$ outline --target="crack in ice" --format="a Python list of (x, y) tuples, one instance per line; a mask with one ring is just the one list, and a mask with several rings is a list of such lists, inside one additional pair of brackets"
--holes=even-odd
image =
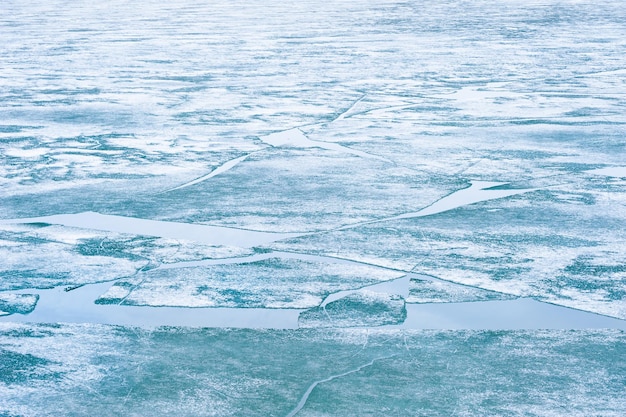
[(311, 140), (298, 128), (293, 128), (268, 135), (259, 138), (264, 142), (274, 147), (312, 148), (320, 148), (350, 154), (364, 158), (373, 159), (396, 165), (393, 161), (383, 157), (350, 148), (339, 144), (321, 141)]
[(185, 188), (199, 183), (207, 180), (225, 172), (231, 169), (249, 157), (253, 153), (250, 153), (228, 161), (223, 164), (212, 171), (208, 174), (200, 177), (188, 182), (173, 188), (164, 191), (161, 193), (165, 193)]
[(428, 216), (448, 211), (465, 206), (481, 202), (513, 196), (539, 190), (539, 188), (501, 190), (495, 190), (491, 188), (508, 184), (502, 182), (472, 181), (470, 187), (455, 191), (439, 199), (433, 203), (415, 212), (410, 212), (394, 216), (376, 219), (342, 226), (333, 230), (345, 230), (367, 225), (395, 220), (408, 219)]
[(325, 309), (328, 304), (346, 297), (346, 296), (358, 293), (364, 290), (390, 294), (391, 295), (400, 295), (404, 298), (407, 298), (409, 294), (409, 285), (411, 274), (408, 274), (402, 277), (365, 286), (360, 288), (340, 291), (330, 294), (325, 298), (319, 306)]
[(367, 94), (363, 94), (363, 95), (351, 104), (350, 107), (338, 115), (333, 119), (328, 123), (331, 123), (344, 119), (350, 116), (347, 115), (362, 101), (367, 97)]
[(367, 367), (371, 366), (378, 361), (389, 359), (400, 355), (395, 354), (393, 355), (386, 356), (373, 359), (369, 362), (354, 369), (344, 372), (340, 374), (333, 375), (324, 379), (315, 381), (309, 386), (302, 397), (297, 405), (286, 417), (292, 417), (296, 415), (305, 405), (309, 397), (312, 392), (319, 384), (331, 381), (335, 379), (343, 377), (351, 374), (356, 373)]
[(253, 254), (248, 256), (226, 258), (206, 259), (195, 261), (186, 261), (163, 264), (154, 269), (167, 269), (216, 265), (239, 264), (252, 263), (274, 258), (287, 259), (294, 259), (303, 261), (347, 264), (362, 265), (402, 273), (409, 272), (399, 269), (360, 261), (347, 258), (343, 258), (324, 255), (309, 254), (305, 253), (281, 251), (269, 251), (271, 252)]

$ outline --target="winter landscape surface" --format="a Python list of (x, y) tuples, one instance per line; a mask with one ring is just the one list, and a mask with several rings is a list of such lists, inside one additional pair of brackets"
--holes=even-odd
[(168, 1), (2, 0), (0, 10), (0, 416), (290, 416), (621, 416), (626, 415), (626, 3), (569, 0), (441, 1)]

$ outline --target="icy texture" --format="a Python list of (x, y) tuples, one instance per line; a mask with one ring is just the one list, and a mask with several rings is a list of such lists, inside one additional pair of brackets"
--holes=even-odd
[(319, 330), (277, 331), (165, 328), (151, 331), (94, 325), (40, 325), (0, 324), (0, 409), (4, 414), (25, 416), (92, 415), (235, 416), (286, 416), (302, 404), (298, 415), (422, 415), (449, 416), (522, 415), (555, 416), (568, 409), (568, 415), (617, 417), (626, 413), (626, 401), (623, 396), (626, 358), (626, 339), (623, 332), (613, 331), (433, 331)]
[(103, 242), (108, 238), (101, 232), (44, 225), (0, 225), (0, 277), (0, 290), (6, 290), (32, 288), (49, 288), (62, 285), (75, 286), (96, 282), (108, 281), (135, 274), (138, 270), (147, 265), (147, 260), (135, 256), (128, 256), (118, 253), (113, 256), (109, 253), (84, 253), (80, 251), (80, 242), (97, 240)]
[[(43, 5), (36, 2), (5, 2), (1, 30), (5, 47), (0, 56), (5, 73), (0, 85), (2, 168), (2, 218), (91, 210), (153, 218), (214, 222), (268, 230), (326, 229), (338, 224), (419, 209), (451, 191), (461, 178), (500, 181), (522, 175), (527, 178), (554, 175), (557, 165), (543, 166), (538, 158), (578, 159), (598, 169), (606, 164), (622, 164), (623, 144), (618, 141), (610, 153), (607, 144), (618, 139), (623, 120), (623, 12), (619, 5), (582, 2), (547, 4), (472, 2), (427, 2), (419, 7), (391, 1), (371, 6), (343, 1), (329, 7), (314, 1), (299, 2), (297, 6), (221, 2), (210, 7), (194, 1), (146, 2), (139, 8), (123, 2), (110, 3), (104, 10), (78, 1), (68, 8), (58, 1)], [(262, 139), (297, 128), (316, 146), (294, 150), (271, 146)], [(225, 173), (174, 191), (166, 191), (208, 176), (230, 161), (253, 154)], [(351, 177), (357, 171), (362, 182)]]
[(102, 240), (86, 240), (79, 245), (78, 249), (81, 253), (102, 256), (134, 256), (150, 260), (153, 264), (167, 264), (202, 260), (207, 259), (238, 257), (252, 254), (251, 250), (232, 246), (208, 245), (191, 241), (177, 239), (140, 236), (121, 235)]
[(96, 302), (103, 304), (143, 305), (152, 306), (221, 307), (309, 308), (318, 305), (330, 293), (352, 288), (357, 288), (400, 277), (401, 273), (367, 266), (312, 262), (276, 258), (248, 263), (152, 270), (140, 273), (131, 280), (120, 280)]
[(483, 290), (479, 288), (465, 286), (443, 281), (411, 278), (409, 288), (409, 295), (406, 300), (407, 303), (436, 303), (459, 302), (482, 301), (506, 299), (515, 298), (506, 294), (490, 291)]
[(401, 324), (406, 318), (405, 300), (399, 296), (364, 290), (349, 295), (320, 307), (313, 308), (301, 313), (299, 317), (299, 324), (300, 328), (321, 327), (373, 327), (391, 324)]
[[(462, 309), (439, 320), (474, 312), (462, 326), (489, 326), (493, 315), (499, 328), (542, 326), (541, 316), (575, 308), (626, 319), (626, 141), (626, 9), (621, 2), (593, 2), (588, 0), (424, 1), (168, 1), (2, 0), (0, 12), (0, 289), (34, 293), (43, 286), (35, 312), (5, 318), (147, 325), (168, 324), (171, 311), (185, 312), (181, 323), (246, 326), (255, 306), (275, 307), (278, 316), (299, 313), (278, 308), (338, 307), (352, 299), (331, 298), (414, 271), (452, 283), (428, 285), (431, 303), (407, 304), (407, 320), (426, 327), (432, 311)], [(537, 415), (624, 416), (624, 334), (619, 332), (431, 332), (309, 329), (283, 331), (162, 329), (153, 333), (129, 327), (2, 325), (0, 369), (0, 415), (252, 415)], [(67, 215), (82, 218), (112, 216), (122, 228), (93, 231), (87, 223), (76, 227), (7, 224), (5, 220)], [(243, 319), (194, 321), (197, 309), (135, 307), (140, 304), (185, 306), (214, 305), (247, 307)], [(344, 264), (305, 259), (257, 260), (271, 250), (345, 258)], [(564, 329), (593, 314), (569, 311), (550, 325)], [(451, 302), (468, 297), (476, 301), (487, 294), (525, 298), (461, 304)], [(87, 285), (119, 279), (102, 301), (124, 305), (93, 305), (108, 284)], [(275, 233), (252, 236), (252, 231), (313, 233), (287, 241)], [(162, 233), (139, 233), (149, 219)], [(517, 320), (514, 312), (535, 313), (532, 321)], [(206, 262), (225, 257), (223, 266)], [(515, 307), (511, 314), (494, 314)]]
[(35, 294), (9, 294), (0, 293), (0, 316), (18, 313), (19, 314), (28, 314), (34, 310), (38, 300), (39, 296)]
[(138, 217), (156, 217), (175, 221), (208, 222), (212, 224), (247, 229), (280, 232), (299, 232), (331, 229), (347, 224), (371, 220), (421, 208), (463, 186), (463, 181), (424, 170), (413, 170), (395, 166), (386, 162), (359, 157), (332, 150), (318, 149), (271, 148), (251, 155), (226, 173), (191, 186), (145, 197), (138, 197), (124, 206), (124, 211)]
[(623, 260), (626, 255), (626, 235), (623, 225), (626, 220), (626, 211), (619, 201), (626, 200), (626, 192), (619, 181), (600, 179), (573, 166), (570, 183), (560, 184), (546, 189), (509, 198), (487, 201), (424, 217), (375, 223), (329, 233), (302, 237), (274, 244), (274, 248), (295, 250), (358, 260), (369, 263), (427, 274), (452, 282), (517, 296), (529, 296), (554, 303), (626, 319), (626, 271)]
[(249, 255), (254, 252), (249, 249), (219, 245), (209, 245), (192, 241), (96, 231), (88, 229), (40, 224), (24, 224), (20, 225), (0, 224), (0, 274), (4, 275), (0, 283), (0, 290), (31, 288), (48, 288), (61, 285), (76, 286), (98, 282), (109, 281), (124, 277), (132, 276), (140, 270), (149, 266), (181, 262)]

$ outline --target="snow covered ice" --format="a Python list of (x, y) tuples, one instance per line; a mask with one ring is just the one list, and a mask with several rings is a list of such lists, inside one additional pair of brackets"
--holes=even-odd
[(0, 382), (0, 416), (91, 415), (443, 415), (540, 415), (621, 416), (625, 414), (626, 246), (626, 10), (620, 2), (560, 1), (338, 1), (262, 2), (185, 0), (128, 2), (5, 0), (0, 5)]

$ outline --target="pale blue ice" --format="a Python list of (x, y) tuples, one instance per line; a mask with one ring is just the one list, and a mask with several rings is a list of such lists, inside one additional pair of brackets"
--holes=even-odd
[(626, 11), (621, 2), (486, 0), (404, 1), (167, 1), (3, 0), (0, 9), (0, 416), (92, 415), (259, 416), (401, 415), (624, 416), (626, 299)]

